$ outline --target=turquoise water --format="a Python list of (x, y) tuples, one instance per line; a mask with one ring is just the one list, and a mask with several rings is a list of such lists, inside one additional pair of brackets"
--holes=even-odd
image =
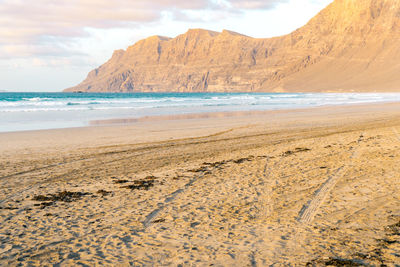
[(136, 118), (146, 116), (166, 115), (211, 112), (289, 109), (318, 106), (393, 101), (400, 101), (400, 94), (380, 94), (376, 93), (360, 94), (356, 93), (344, 94), (298, 93), (159, 93), (90, 93), (86, 94), (74, 93), (0, 93), (0, 132), (47, 129), (88, 126), (90, 121), (117, 118)]

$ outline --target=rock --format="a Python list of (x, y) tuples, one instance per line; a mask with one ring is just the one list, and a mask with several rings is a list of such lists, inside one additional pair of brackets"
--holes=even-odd
[(398, 40), (400, 33), (400, 1), (386, 0), (336, 0), (307, 23), (308, 24), (288, 35), (274, 38), (258, 39), (225, 30), (221, 33), (199, 29), (191, 30), (174, 38), (155, 36), (140, 41), (125, 50), (116, 50), (109, 61), (89, 73), (88, 77), (80, 84), (65, 91), (102, 92), (248, 92), (254, 91), (285, 92), (326, 92), (359, 91), (363, 92), (378, 91), (400, 91), (400, 48)]

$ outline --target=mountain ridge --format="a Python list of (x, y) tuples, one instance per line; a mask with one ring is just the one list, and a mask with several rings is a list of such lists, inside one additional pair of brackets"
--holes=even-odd
[(254, 38), (226, 30), (218, 32), (201, 29), (192, 29), (174, 38), (154, 36), (141, 40), (124, 50), (116, 50), (110, 60), (98, 68), (90, 72), (82, 83), (65, 91), (102, 92), (341, 92), (400, 91), (400, 25), (400, 0), (335, 0), (312, 19), (304, 26), (287, 35), (270, 38)]

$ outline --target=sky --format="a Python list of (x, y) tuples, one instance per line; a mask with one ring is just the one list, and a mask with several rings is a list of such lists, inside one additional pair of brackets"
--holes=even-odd
[(202, 28), (215, 31), (230, 30), (254, 37), (271, 37), (287, 34), (302, 26), (333, 0), (162, 0), (5, 0), (0, 0), (0, 90), (20, 92), (60, 91), (79, 83), (86, 77), (88, 72), (102, 64), (110, 58), (114, 50), (126, 48), (141, 39), (154, 35), (174, 37), (192, 28)]

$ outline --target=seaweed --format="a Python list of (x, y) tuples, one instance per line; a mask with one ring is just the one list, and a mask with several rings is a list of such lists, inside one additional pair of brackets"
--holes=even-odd
[(83, 192), (76, 192), (64, 191), (54, 194), (50, 194), (46, 196), (44, 195), (33, 196), (32, 200), (37, 201), (51, 201), (55, 202), (59, 201), (64, 202), (70, 202), (74, 201), (79, 200), (84, 196), (89, 195), (91, 195), (91, 193)]
[(367, 266), (359, 260), (346, 259), (338, 258), (332, 258), (332, 257), (325, 260), (319, 260), (321, 259), (314, 260), (310, 262), (306, 263), (306, 266), (319, 266), (323, 265), (328, 266)]
[(391, 232), (392, 235), (400, 235), (400, 221), (397, 223), (386, 227), (387, 230)]
[(134, 190), (148, 190), (152, 187), (153, 187), (157, 178), (153, 176), (148, 176), (146, 178), (134, 181), (132, 185), (127, 185), (120, 188), (124, 188)]
[(0, 207), (0, 209), (9, 210), (16, 210), (19, 208), (15, 207), (7, 206), (9, 207)]
[(129, 180), (124, 180), (120, 179), (122, 180), (114, 180), (113, 183), (116, 184), (124, 184), (129, 182)]
[(305, 152), (310, 151), (312, 150), (308, 148), (295, 148), (295, 150), (289, 150), (285, 152), (282, 153), (281, 156), (285, 157), (296, 154), (297, 153)]
[(235, 160), (232, 161), (236, 164), (239, 164), (243, 163), (247, 161), (252, 161), (254, 158), (254, 156), (250, 156), (246, 158), (242, 158)]
[(97, 194), (99, 194), (104, 197), (105, 196), (107, 196), (113, 193), (110, 191), (103, 190), (99, 190), (98, 189)]

